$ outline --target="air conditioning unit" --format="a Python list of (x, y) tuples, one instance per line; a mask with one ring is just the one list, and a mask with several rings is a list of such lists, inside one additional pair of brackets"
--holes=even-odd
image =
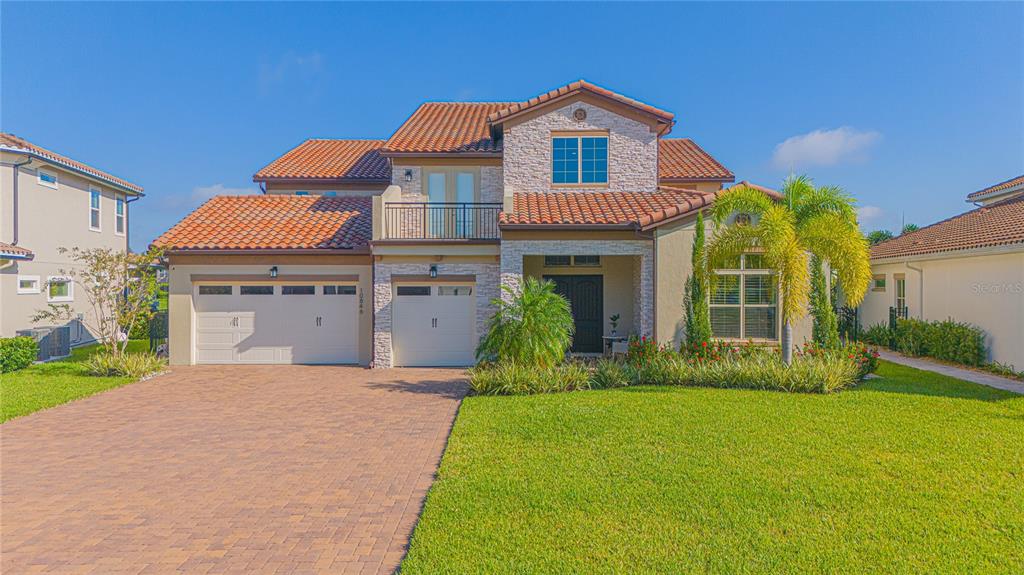
[(37, 357), (38, 362), (70, 356), (71, 352), (71, 326), (52, 326), (50, 327), (41, 327), (17, 331), (17, 335), (31, 337), (37, 342), (39, 349)]

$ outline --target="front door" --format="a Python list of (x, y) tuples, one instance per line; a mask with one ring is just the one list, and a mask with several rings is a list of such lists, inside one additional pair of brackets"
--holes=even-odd
[(603, 349), (603, 275), (550, 275), (543, 278), (555, 283), (557, 293), (565, 297), (570, 303), (576, 331), (570, 351), (574, 353), (601, 353)]

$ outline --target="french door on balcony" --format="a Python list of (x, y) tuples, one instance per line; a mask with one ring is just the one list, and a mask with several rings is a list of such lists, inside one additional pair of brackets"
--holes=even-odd
[(442, 238), (474, 238), (476, 223), (476, 211), (466, 208), (466, 204), (476, 203), (479, 172), (474, 170), (454, 168), (455, 169), (433, 170), (427, 171), (427, 191), (428, 201), (441, 209), (433, 209), (429, 211), (429, 219), (427, 229), (431, 237)]

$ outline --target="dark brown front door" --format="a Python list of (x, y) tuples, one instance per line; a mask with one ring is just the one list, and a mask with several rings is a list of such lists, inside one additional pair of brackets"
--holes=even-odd
[(555, 283), (557, 293), (565, 297), (569, 301), (576, 330), (571, 351), (575, 353), (601, 353), (603, 349), (603, 275), (550, 275), (543, 278)]

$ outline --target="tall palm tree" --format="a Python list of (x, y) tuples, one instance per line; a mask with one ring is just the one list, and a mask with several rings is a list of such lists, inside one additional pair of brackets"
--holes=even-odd
[[(783, 361), (788, 365), (792, 358), (792, 323), (805, 315), (810, 293), (809, 255), (815, 254), (837, 272), (839, 282), (849, 303), (856, 306), (863, 298), (871, 278), (868, 245), (858, 227), (854, 200), (840, 188), (832, 186), (815, 187), (807, 176), (789, 177), (783, 184), (780, 198), (772, 198), (763, 191), (745, 186), (734, 188), (717, 199), (711, 212), (717, 229), (707, 249), (707, 265), (710, 270), (723, 267), (743, 253), (753, 249), (762, 249), (767, 265), (778, 275), (782, 319), (784, 323), (782, 338)], [(750, 224), (727, 225), (728, 218), (735, 213), (750, 214)]]

